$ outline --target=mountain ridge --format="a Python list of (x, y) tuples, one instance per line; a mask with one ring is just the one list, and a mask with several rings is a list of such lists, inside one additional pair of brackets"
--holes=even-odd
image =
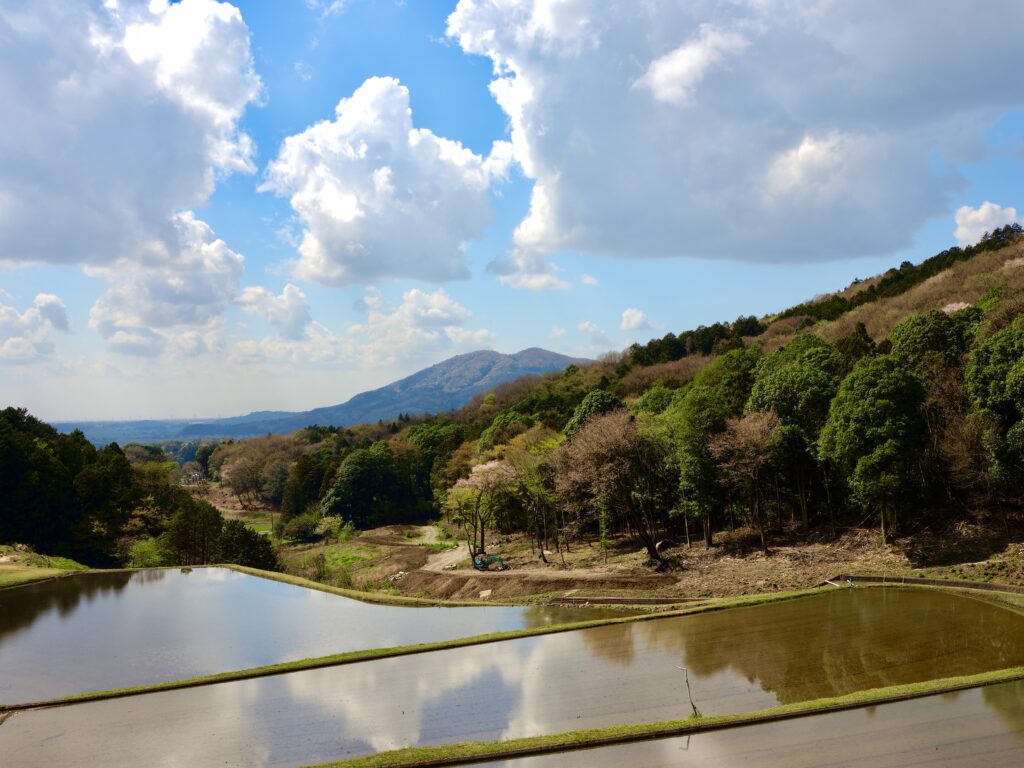
[(288, 433), (313, 424), (338, 427), (395, 419), (401, 414), (440, 413), (464, 406), (475, 395), (501, 384), (524, 376), (544, 374), (563, 369), (571, 364), (590, 362), (583, 358), (576, 358), (535, 347), (529, 347), (511, 355), (491, 350), (479, 350), (453, 356), (377, 389), (359, 393), (343, 403), (296, 412), (264, 410), (233, 417), (203, 420), (160, 419), (128, 421), (73, 421), (55, 422), (54, 426), (63, 432), (80, 428), (93, 443), (171, 440), (222, 437), (241, 438), (270, 433)]

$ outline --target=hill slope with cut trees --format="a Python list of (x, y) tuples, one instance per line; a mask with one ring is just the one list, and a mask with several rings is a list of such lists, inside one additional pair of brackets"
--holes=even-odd
[[(664, 565), (657, 541), (692, 533), (712, 544), (718, 532), (744, 526), (766, 552), (781, 532), (872, 524), (888, 539), (928, 529), (940, 530), (952, 520), (980, 515), (1010, 529), (1024, 494), (1024, 382), (1024, 247), (1019, 226), (993, 232), (973, 248), (949, 250), (916, 266), (907, 264), (838, 292), (764, 318), (746, 317), (660, 338), (597, 362), (502, 384), (453, 413), (389, 426), (388, 430), (338, 430), (286, 466), (280, 498), (283, 525), (312, 533), (325, 517), (365, 527), (445, 515), (477, 550), (487, 549), (481, 530), (530, 532), (540, 550), (560, 550), (579, 540), (603, 541), (626, 532), (645, 548), (653, 565)], [(246, 452), (244, 441), (224, 449), (223, 473)]]
[[(522, 532), (532, 538), (541, 557), (585, 542), (605, 548), (612, 539), (632, 538), (655, 568), (668, 567), (660, 542), (694, 536), (712, 547), (723, 532), (742, 530), (765, 554), (784, 535), (832, 536), (844, 528), (871, 526), (888, 541), (923, 535), (940, 538), (967, 520), (1015, 536), (1024, 498), (1024, 238), (1016, 224), (987, 235), (976, 247), (946, 251), (917, 265), (907, 265), (765, 318), (745, 317), (666, 336), (593, 362), (502, 383), (452, 412), (346, 427), (310, 427), (293, 433), (204, 446), (196, 457), (199, 471), (233, 490), (239, 499), (279, 508), (278, 532), (291, 541), (312, 541), (350, 525), (361, 529), (444, 517), (475, 553), (485, 552), (494, 533)], [(38, 509), (40, 530), (59, 525), (71, 493), (90, 510), (97, 506), (74, 486), (54, 496), (58, 483), (25, 508)], [(52, 452), (86, 451), (80, 438), (60, 437)], [(49, 503), (59, 511), (52, 520), (41, 509)], [(81, 530), (103, 529), (102, 518)]]

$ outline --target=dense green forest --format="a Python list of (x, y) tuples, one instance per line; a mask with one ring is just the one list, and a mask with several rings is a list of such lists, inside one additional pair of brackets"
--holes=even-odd
[(764, 319), (746, 317), (656, 339), (595, 363), (504, 384), (455, 412), (348, 428), (310, 427), (295, 433), (175, 449), (185, 472), (170, 472), (161, 450), (147, 457), (140, 447), (93, 449), (80, 434), (60, 435), (20, 411), (6, 410), (0, 424), (3, 473), (0, 483), (0, 540), (21, 541), (95, 562), (240, 560), (273, 557), (265, 538), (248, 536), (177, 484), (180, 476), (218, 480), (244, 503), (279, 509), (277, 535), (293, 541), (312, 541), (348, 523), (358, 528), (447, 517), (476, 551), (485, 550), (492, 531), (528, 531), (543, 552), (562, 552), (582, 539), (605, 544), (615, 535), (633, 536), (659, 568), (664, 564), (658, 541), (687, 537), (713, 544), (719, 531), (743, 528), (766, 553), (779, 533), (815, 530), (833, 536), (840, 527), (875, 525), (886, 539), (943, 527), (962, 517), (984, 515), (1009, 529), (1024, 490), (1024, 329), (1020, 228), (1012, 225), (987, 236), (977, 247), (951, 250)]
[(135, 566), (192, 565), (213, 562), (230, 562), (275, 569), (278, 560), (270, 542), (238, 521), (224, 521), (219, 511), (207, 502), (196, 499), (181, 485), (179, 463), (167, 460), (162, 450), (130, 445), (129, 456), (115, 442), (98, 450), (78, 431), (64, 435), (17, 408), (0, 410), (0, 541), (28, 544), (41, 552), (70, 557), (93, 566), (130, 565)]

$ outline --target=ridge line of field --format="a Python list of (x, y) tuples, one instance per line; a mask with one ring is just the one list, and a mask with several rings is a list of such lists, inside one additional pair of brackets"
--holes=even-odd
[(824, 583), (833, 582), (839, 585), (848, 580), (854, 584), (860, 582), (869, 584), (942, 587), (990, 591), (1009, 594), (1019, 594), (1024, 595), (1024, 586), (991, 582), (981, 582), (966, 580), (941, 579), (914, 575), (910, 576), (902, 575), (840, 574)]
[(27, 703), (0, 704), (0, 713), (71, 705), (217, 684), (302, 671), (459, 648), (618, 624), (646, 621), (742, 608), (823, 594), (835, 588), (813, 588), (805, 590), (726, 598), (718, 602), (691, 606), (678, 610), (604, 619), (597, 619), (478, 635), (438, 642), (353, 651), (228, 672), (209, 674), (181, 680), (92, 692)]
[(406, 748), (317, 765), (309, 768), (428, 768), (464, 765), (485, 761), (511, 759), (687, 735), (794, 719), (933, 696), (985, 686), (1024, 680), (1024, 667), (1015, 667), (997, 671), (866, 690), (840, 696), (793, 703), (749, 712), (597, 728), (492, 742), (467, 742), (447, 745)]
[(426, 607), (478, 607), (511, 606), (518, 605), (512, 602), (459, 600), (448, 600), (412, 597), (369, 592), (333, 586), (310, 580), (302, 577), (275, 571), (268, 571), (247, 566), (232, 564), (221, 564), (213, 567), (222, 567), (249, 575), (292, 585), (304, 587), (369, 603), (386, 605)]

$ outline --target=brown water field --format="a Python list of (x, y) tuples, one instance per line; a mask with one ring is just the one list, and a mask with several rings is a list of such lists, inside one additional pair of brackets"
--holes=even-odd
[[(867, 689), (1024, 665), (1024, 616), (996, 605), (936, 590), (857, 587), (779, 603), (588, 629), (147, 695), (16, 713), (0, 726), (0, 745), (6, 766), (136, 765), (150, 761), (184, 765), (304, 765), (408, 746), (511, 738), (609, 725), (685, 718), (691, 713), (681, 667), (687, 667), (694, 700), (705, 715), (739, 712)], [(970, 700), (964, 693), (948, 701)]]
[(220, 568), (196, 568), (135, 571), (91, 572), (0, 591), (0, 704), (24, 703), (87, 692), (162, 682), (342, 652), (447, 640), (474, 635), (621, 615), (609, 610), (542, 607), (403, 607), (373, 604)]
[(820, 768), (844, 766), (851, 768), (978, 768), (1018, 768), (1024, 764), (1024, 683), (1012, 682), (878, 706), (679, 737), (511, 760), (475, 764), (492, 768), (550, 768), (582, 764), (592, 768), (663, 768), (689, 766), (708, 768)]

